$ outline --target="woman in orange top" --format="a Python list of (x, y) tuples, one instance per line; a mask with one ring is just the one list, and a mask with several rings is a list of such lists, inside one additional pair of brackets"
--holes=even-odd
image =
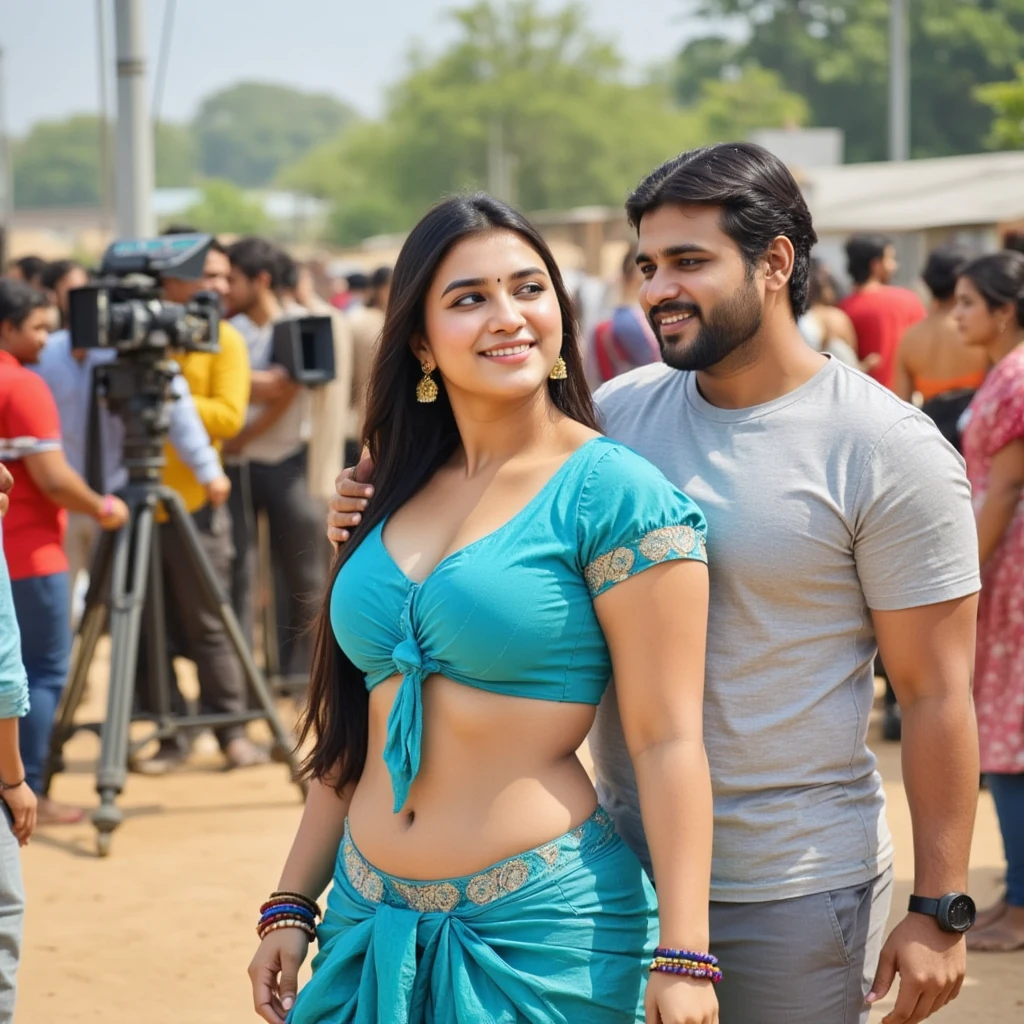
[(966, 345), (953, 319), (954, 293), (958, 274), (969, 258), (963, 250), (954, 246), (936, 248), (929, 257), (921, 276), (933, 297), (927, 318), (909, 327), (899, 345), (896, 360), (894, 391), (901, 398), (909, 402), (917, 392), (923, 400), (922, 409), (934, 420), (942, 433), (959, 451), (960, 441), (958, 422), (988, 371), (988, 358), (984, 350)]

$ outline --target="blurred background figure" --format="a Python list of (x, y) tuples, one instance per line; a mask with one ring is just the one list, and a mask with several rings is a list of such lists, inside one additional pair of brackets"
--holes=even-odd
[(979, 607), (974, 689), (980, 744), (981, 765), (996, 807), (1007, 864), (1005, 897), (980, 914), (975, 928), (968, 936), (969, 949), (1003, 952), (1024, 949), (1024, 501), (1024, 254), (1008, 251), (981, 257), (964, 266), (956, 285), (955, 319), (966, 344), (985, 353), (993, 367), (971, 403), (963, 436), (964, 455), (973, 492), (983, 584)]
[(639, 304), (639, 294), (643, 279), (636, 262), (637, 247), (632, 243), (623, 258), (617, 302), (610, 317), (597, 325), (592, 336), (592, 358), (600, 384), (640, 366), (661, 361), (661, 352), (655, 335)]
[(365, 305), (370, 308), (376, 309), (386, 313), (390, 293), (392, 273), (392, 267), (384, 265), (376, 268), (370, 276), (370, 281), (368, 297)]
[(250, 646), (253, 642), (257, 571), (257, 519), (266, 516), (273, 572), (286, 580), (286, 604), (277, 608), (277, 648), (281, 676), (308, 676), (310, 652), (306, 628), (324, 582), (329, 554), (323, 533), (321, 512), (309, 493), (308, 461), (311, 424), (310, 394), (272, 360), (273, 326), (287, 316), (278, 296), (283, 284), (293, 290), (298, 281), (282, 282), (283, 259), (280, 250), (264, 238), (246, 237), (229, 246), (230, 274), (225, 306), (247, 344), (252, 375), (250, 401), (243, 430), (223, 446), (232, 486), (231, 505), (235, 553), (232, 577), (232, 602)]
[(56, 327), (68, 326), (68, 292), (89, 283), (89, 274), (79, 262), (71, 259), (54, 261), (47, 265), (41, 276), (42, 286), (59, 314), (59, 318)]
[(900, 342), (897, 352), (893, 389), (900, 398), (910, 401), (919, 396), (923, 409), (936, 423), (945, 438), (960, 451), (960, 419), (983, 380), (988, 368), (988, 357), (984, 348), (968, 344), (956, 324), (954, 293), (958, 277), (969, 258), (969, 253), (958, 245), (936, 248), (929, 256), (921, 276), (931, 295), (931, 301), (926, 318), (909, 327)]
[(383, 327), (390, 288), (391, 268), (383, 267), (374, 272), (373, 278), (380, 282), (371, 294), (371, 301), (366, 304), (351, 305), (346, 308), (344, 319), (351, 335), (352, 351), (352, 370), (349, 406), (350, 412), (345, 434), (345, 466), (358, 464), (362, 447), (362, 428), (365, 412), (366, 390), (373, 358)]
[(43, 290), (43, 276), (47, 267), (47, 262), (38, 256), (27, 255), (10, 262), (6, 268), (4, 276), (21, 281), (39, 290)]
[(846, 242), (847, 270), (854, 284), (854, 291), (837, 305), (849, 317), (856, 333), (859, 360), (866, 361), (872, 356), (878, 357), (869, 370), (870, 375), (887, 387), (893, 388), (896, 351), (900, 340), (907, 328), (925, 317), (926, 312), (919, 297), (908, 289), (894, 286), (890, 283), (898, 268), (895, 248), (891, 240), (881, 235), (856, 235)]
[[(3, 544), (10, 575), (24, 663), (29, 682), (30, 706), (20, 725), (20, 740), (27, 781), (33, 792), (40, 794), (56, 709), (66, 681), (71, 646), (70, 591), (67, 560), (62, 546), (66, 509), (90, 515), (103, 529), (116, 529), (127, 520), (128, 509), (116, 496), (98, 494), (68, 465), (62, 450), (60, 421), (54, 399), (42, 378), (24, 367), (37, 361), (46, 342), (49, 302), (44, 295), (21, 282), (0, 279), (0, 458), (7, 460), (18, 493), (4, 522)], [(38, 817), (40, 824), (71, 824), (82, 820), (82, 810), (39, 796)]]
[(806, 342), (817, 351), (827, 353), (846, 364), (868, 372), (878, 363), (880, 358), (876, 353), (861, 362), (857, 354), (857, 335), (849, 316), (838, 308), (838, 289), (832, 274), (821, 260), (814, 257), (811, 261), (808, 295), (808, 310), (799, 318), (798, 326)]

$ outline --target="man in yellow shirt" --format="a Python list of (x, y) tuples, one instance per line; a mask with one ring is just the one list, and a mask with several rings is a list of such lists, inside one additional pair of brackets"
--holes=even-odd
[[(189, 557), (177, 532), (165, 527), (160, 532), (169, 646), (195, 660), (200, 687), (200, 701), (202, 713), (240, 713), (246, 710), (247, 699), (245, 674), (220, 619), (205, 606), (195, 588)], [(217, 353), (179, 352), (174, 355), (190, 388), (199, 416), (217, 450), (243, 428), (250, 395), (250, 366), (247, 346), (241, 334), (225, 320), (220, 321)], [(165, 446), (164, 484), (179, 493), (194, 521), (204, 550), (222, 588), (229, 593), (234, 550), (231, 518), (226, 502), (230, 487), (225, 476), (221, 490), (202, 486), (169, 443)], [(225, 296), (230, 265), (224, 249), (215, 240), (207, 254), (202, 279), (189, 281), (166, 277), (161, 281), (165, 300), (187, 304), (200, 289)], [(267, 761), (268, 753), (248, 740), (243, 724), (216, 729), (217, 738), (230, 767), (243, 767)], [(187, 744), (166, 740), (154, 758), (136, 764), (137, 770), (151, 774), (166, 772), (187, 757)], [(165, 233), (191, 233), (191, 229), (171, 228)], [(172, 691), (172, 699), (179, 704), (181, 699)], [(145, 644), (139, 661), (144, 662)]]

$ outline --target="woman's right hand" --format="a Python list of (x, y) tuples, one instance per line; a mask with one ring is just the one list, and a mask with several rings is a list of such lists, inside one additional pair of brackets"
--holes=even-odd
[(310, 941), (305, 932), (298, 928), (282, 928), (270, 931), (261, 942), (248, 968), (253, 991), (254, 1007), (258, 1015), (269, 1024), (283, 1024), (294, 1002), (298, 987), (297, 977), (299, 969), (306, 957)]
[(21, 846), (26, 846), (36, 827), (37, 811), (37, 798), (26, 782), (22, 782), (20, 785), (0, 792), (0, 796), (7, 805), (13, 819), (12, 831)]
[(336, 496), (331, 500), (327, 520), (327, 535), (329, 540), (336, 545), (346, 543), (350, 536), (350, 532), (361, 520), (361, 516), (373, 494), (373, 487), (364, 482), (372, 476), (374, 466), (369, 456), (365, 455), (358, 466), (346, 468), (336, 480)]

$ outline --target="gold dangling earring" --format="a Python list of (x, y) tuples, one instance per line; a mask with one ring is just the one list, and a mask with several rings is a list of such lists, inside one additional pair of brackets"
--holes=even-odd
[(416, 389), (416, 398), (419, 403), (426, 404), (432, 403), (436, 401), (439, 393), (437, 384), (431, 376), (432, 368), (427, 361), (423, 361), (421, 365), (424, 375), (418, 383)]
[(560, 354), (549, 375), (549, 379), (554, 380), (564, 380), (568, 378), (567, 366), (563, 357)]

